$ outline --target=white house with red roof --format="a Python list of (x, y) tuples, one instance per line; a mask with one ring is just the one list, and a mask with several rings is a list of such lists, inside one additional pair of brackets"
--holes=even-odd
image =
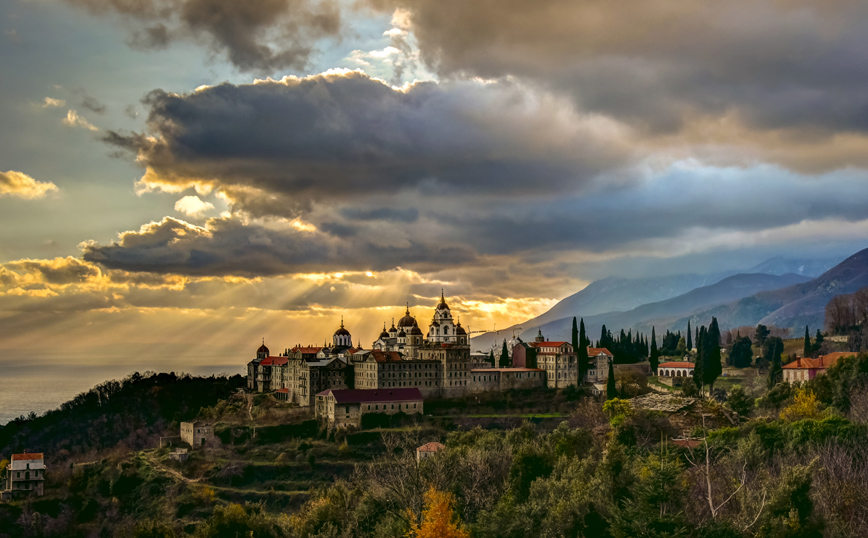
[(4, 498), (30, 494), (38, 496), (42, 496), (44, 492), (45, 468), (43, 453), (25, 453), (23, 454), (13, 454), (6, 470), (5, 489), (2, 493)]
[(363, 414), (369, 413), (382, 413), (391, 415), (401, 413), (410, 415), (423, 413), (423, 399), (419, 388), (374, 389), (329, 389), (316, 394), (316, 417), (327, 421), (330, 426), (341, 428), (349, 426), (360, 427)]
[(800, 358), (783, 366), (783, 380), (791, 383), (808, 381), (821, 374), (824, 374), (828, 368), (835, 365), (839, 360), (845, 357), (851, 357), (855, 355), (853, 352), (835, 352), (815, 358)]
[(608, 378), (608, 368), (609, 362), (614, 360), (614, 355), (606, 348), (601, 348), (587, 347), (588, 359), (588, 370), (585, 377), (585, 383), (596, 384), (606, 382)]
[(671, 362), (666, 362), (658, 365), (657, 374), (658, 376), (667, 377), (692, 377), (695, 369), (695, 363), (683, 361), (675, 361)]

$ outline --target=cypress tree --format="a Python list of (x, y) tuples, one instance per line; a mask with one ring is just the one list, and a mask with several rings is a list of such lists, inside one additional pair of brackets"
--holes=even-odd
[(608, 368), (607, 391), (607, 401), (618, 397), (615, 378), (614, 370), (613, 365), (613, 361), (609, 359)]
[(782, 375), (781, 354), (783, 351), (783, 346), (782, 341), (778, 338), (771, 350), (772, 355), (767, 382), (768, 388), (771, 389), (782, 380)]
[(705, 349), (703, 371), (704, 377), (703, 382), (709, 386), (709, 394), (713, 389), (713, 384), (722, 372), (721, 356), (720, 349), (720, 335), (718, 323), (716, 317), (712, 317), (704, 347)]
[(649, 361), (651, 368), (655, 375), (656, 375), (659, 364), (659, 354), (656, 341), (656, 336), (655, 329), (652, 325), (651, 344), (650, 353), (649, 357)]
[(496, 362), (493, 354), (493, 350), (494, 349), (490, 350), (489, 359), (489, 361), (488, 361), (491, 365), (492, 369), (496, 367)]
[(579, 372), (579, 385), (583, 381), (583, 377), (581, 371), (581, 364), (578, 360), (579, 337), (578, 333), (577, 320), (574, 316), (572, 320), (571, 335), (571, 342), (574, 352), (577, 356), (577, 365)]
[(689, 352), (693, 349), (693, 343), (691, 333), (691, 325), (689, 320), (688, 319), (687, 330), (687, 341), (686, 341), (688, 353)]
[(705, 349), (706, 329), (703, 325), (699, 330), (699, 335), (696, 341), (698, 350), (694, 365), (693, 380), (699, 390), (700, 394), (702, 394), (704, 379), (704, 361)]
[(806, 324), (804, 339), (803, 358), (807, 358), (811, 356), (811, 340), (808, 327)]
[(499, 367), (506, 368), (510, 366), (510, 358), (505, 339), (504, 339), (501, 353)]
[(589, 344), (586, 334), (583, 319), (580, 319), (579, 334), (578, 338), (579, 342), (579, 348), (576, 350), (579, 370), (580, 382), (583, 382), (589, 368), (589, 364), (587, 347)]

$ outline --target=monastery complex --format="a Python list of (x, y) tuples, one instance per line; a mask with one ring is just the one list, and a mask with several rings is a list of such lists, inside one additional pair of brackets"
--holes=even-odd
[(565, 388), (585, 383), (605, 383), (612, 354), (606, 349), (588, 348), (589, 369), (585, 379), (580, 382), (577, 355), (570, 342), (548, 342), (540, 333), (534, 342), (527, 343), (515, 338), (508, 343), (512, 363), (507, 367), (495, 368), (487, 354), (471, 353), (468, 333), (458, 320), (454, 320), (443, 293), (434, 310), (432, 320), (424, 333), (408, 306), (398, 323), (384, 329), (368, 350), (353, 345), (351, 334), (342, 321), (332, 338), (332, 345), (319, 347), (298, 345), (273, 357), (264, 343), (256, 352), (256, 358), (248, 363), (248, 389), (257, 392), (274, 392), (279, 398), (305, 406), (315, 406), (319, 393), (324, 398), (342, 390), (417, 389), (423, 398), (438, 397), (455, 397), (482, 392), (535, 387)]

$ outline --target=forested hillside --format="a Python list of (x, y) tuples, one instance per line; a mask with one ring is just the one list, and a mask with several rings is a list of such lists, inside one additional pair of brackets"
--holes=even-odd
[(122, 380), (107, 381), (63, 404), (57, 409), (38, 417), (34, 412), (28, 417), (21, 417), (0, 428), (0, 456), (26, 451), (44, 452), (49, 460), (120, 447), (139, 449), (157, 444), (156, 438), (163, 434), (169, 425), (195, 418), (201, 408), (212, 406), (220, 400), (228, 398), (237, 388), (246, 385), (242, 376), (224, 377), (196, 377), (171, 373), (135, 373)]

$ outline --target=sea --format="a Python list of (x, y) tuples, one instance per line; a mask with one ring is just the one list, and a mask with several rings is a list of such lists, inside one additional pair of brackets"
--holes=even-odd
[[(165, 368), (147, 367), (149, 366), (113, 365), (25, 364), (18, 362), (0, 362), (0, 426), (20, 416), (34, 412), (38, 415), (57, 408), (63, 403), (99, 384), (107, 380), (115, 379), (120, 380), (137, 371), (141, 373), (148, 371), (170, 371)], [(245, 367), (236, 363), (229, 365), (217, 365), (185, 366), (183, 373), (204, 376), (227, 374), (232, 375), (244, 373)], [(179, 374), (183, 372), (176, 369), (175, 373)]]

